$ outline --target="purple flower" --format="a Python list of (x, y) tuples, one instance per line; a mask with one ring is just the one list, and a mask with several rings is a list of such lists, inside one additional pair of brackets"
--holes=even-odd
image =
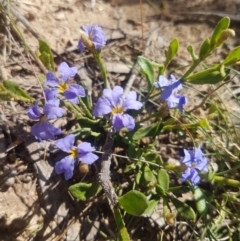
[(31, 129), (31, 131), (35, 137), (41, 141), (44, 140), (54, 140), (54, 136), (57, 135), (61, 134), (62, 132), (59, 128), (55, 128), (52, 124), (47, 121), (49, 119), (55, 119), (62, 116), (65, 112), (65, 110), (59, 107), (60, 101), (57, 99), (53, 99), (51, 100), (47, 101), (42, 110), (38, 105), (38, 101), (37, 100), (34, 106), (29, 108), (28, 113), (29, 118), (33, 120), (38, 120), (39, 122), (34, 125)]
[(200, 172), (207, 172), (208, 170), (207, 166), (208, 164), (208, 160), (204, 155), (199, 146), (198, 148), (194, 148), (194, 153), (193, 151), (189, 151), (185, 149), (184, 150), (185, 157), (183, 158), (181, 162), (187, 167), (185, 171), (183, 172), (181, 180), (183, 182), (189, 180), (191, 181), (193, 185), (197, 185), (200, 181), (199, 171)]
[(178, 91), (182, 89), (182, 85), (180, 81), (176, 79), (174, 75), (171, 75), (171, 80), (169, 80), (163, 76), (161, 74), (159, 77), (159, 81), (154, 83), (154, 86), (157, 88), (161, 88), (164, 90), (163, 91), (160, 96), (160, 98), (167, 101), (169, 109), (170, 108), (178, 107), (179, 111), (182, 112), (183, 112), (183, 105), (186, 105), (188, 101), (186, 97), (183, 95), (178, 94)]
[(119, 131), (124, 127), (131, 131), (132, 130), (133, 130), (135, 126), (135, 122), (133, 118), (129, 115), (124, 113), (126, 110), (131, 109), (139, 110), (142, 106), (142, 103), (136, 100), (137, 96), (135, 91), (130, 91), (127, 95), (125, 99), (122, 99), (123, 93), (123, 88), (119, 86), (115, 86), (113, 90), (108, 89), (104, 89), (103, 91), (104, 97), (99, 98), (93, 111), (94, 116), (98, 117), (109, 114), (110, 112), (112, 115), (112, 124), (116, 131)]
[(77, 68), (75, 67), (69, 67), (66, 62), (62, 62), (59, 66), (58, 71), (60, 72), (60, 76), (61, 80), (58, 79), (52, 72), (48, 72), (46, 75), (47, 80), (46, 80), (44, 84), (52, 87), (54, 88), (48, 89), (45, 92), (47, 100), (48, 99), (50, 99), (55, 98), (56, 94), (56, 88), (59, 93), (63, 93), (66, 99), (75, 104), (79, 103), (78, 97), (85, 97), (85, 91), (83, 87), (77, 84), (70, 83), (71, 78), (73, 78), (77, 72)]
[[(95, 50), (100, 50), (106, 43), (106, 38), (104, 33), (101, 27), (95, 24), (93, 25), (89, 25), (83, 26), (83, 29), (85, 33), (83, 33), (81, 38), (79, 39), (78, 46), (80, 52), (84, 52), (84, 51), (86, 47), (90, 50), (92, 49), (92, 45), (93, 45)], [(86, 37), (85, 35), (86, 33)]]
[(55, 168), (56, 174), (60, 174), (64, 173), (64, 176), (66, 180), (70, 179), (73, 175), (74, 165), (74, 161), (77, 159), (81, 161), (86, 164), (91, 164), (97, 160), (98, 158), (99, 157), (91, 152), (95, 150), (91, 145), (91, 144), (87, 142), (83, 142), (76, 147), (74, 145), (75, 140), (75, 136), (71, 134), (54, 142), (57, 147), (65, 152), (69, 153), (69, 155), (64, 158), (60, 161), (56, 163)]

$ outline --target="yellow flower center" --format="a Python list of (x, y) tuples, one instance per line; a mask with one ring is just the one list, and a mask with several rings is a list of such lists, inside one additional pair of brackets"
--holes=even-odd
[(74, 159), (76, 159), (78, 156), (78, 152), (77, 148), (73, 147), (69, 152), (71, 157)]
[(112, 109), (112, 114), (121, 114), (125, 111), (124, 110), (122, 106), (117, 106)]
[(61, 93), (65, 92), (69, 87), (69, 85), (65, 82), (61, 82), (58, 87), (58, 92)]

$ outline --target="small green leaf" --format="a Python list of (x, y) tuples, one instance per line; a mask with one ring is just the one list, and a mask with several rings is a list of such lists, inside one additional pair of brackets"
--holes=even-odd
[(169, 63), (170, 63), (177, 53), (178, 51), (179, 44), (178, 39), (173, 39), (175, 40), (172, 40), (168, 48), (168, 52), (167, 50), (166, 55), (165, 67), (166, 69)]
[(158, 184), (154, 187), (156, 188), (156, 193), (161, 196), (163, 197), (167, 197), (166, 191)]
[(203, 214), (206, 213), (207, 209), (206, 200), (206, 198), (201, 189), (197, 186), (195, 186), (193, 192), (194, 198), (196, 202), (197, 212), (198, 210), (199, 214)]
[(157, 180), (158, 180), (158, 184), (165, 190), (167, 191), (169, 188), (169, 176), (167, 172), (163, 169), (160, 169), (158, 173)]
[(239, 46), (235, 48), (229, 53), (229, 54), (226, 58), (221, 64), (226, 66), (234, 64), (240, 60), (240, 46)]
[(171, 200), (176, 208), (179, 214), (184, 218), (186, 218), (186, 219), (195, 221), (196, 219), (196, 215), (193, 209), (188, 205), (187, 204), (180, 201), (176, 198), (175, 197), (171, 197)]
[(154, 186), (157, 182), (157, 181), (153, 173), (149, 167), (150, 166), (145, 165), (143, 170), (143, 174), (141, 180), (143, 183), (144, 184), (148, 186), (149, 187), (150, 187)]
[(151, 124), (151, 125), (147, 127), (143, 127), (137, 130), (134, 134), (132, 139), (135, 141), (136, 141), (148, 136), (152, 136), (153, 137), (159, 134), (162, 130), (162, 122), (156, 122), (158, 123)]
[(44, 65), (48, 70), (54, 71), (54, 61), (52, 52), (50, 46), (44, 41), (40, 39), (39, 40), (39, 51), (40, 53), (39, 58)]
[(69, 187), (69, 190), (74, 197), (80, 200), (85, 201), (91, 197), (95, 195), (102, 189), (100, 185), (96, 183), (78, 183)]
[[(17, 84), (14, 82), (8, 80), (4, 80), (1, 85), (0, 89), (2, 93), (0, 94), (6, 94), (7, 100), (13, 99), (16, 101), (31, 102), (32, 104), (35, 100), (25, 91)], [(0, 95), (0, 98), (4, 97), (3, 96), (1, 97)]]
[(230, 21), (229, 17), (225, 17), (221, 19), (216, 26), (213, 32), (210, 43), (211, 48), (214, 48), (215, 46), (218, 42), (219, 37), (220, 37), (222, 32), (229, 27), (230, 23)]
[(230, 70), (229, 69), (225, 69), (225, 72), (226, 76), (222, 76), (221, 72), (219, 70), (213, 69), (209, 69), (202, 71), (192, 75), (188, 77), (187, 78), (187, 82), (194, 84), (216, 84), (224, 80), (226, 77), (230, 72)]
[(148, 202), (148, 206), (144, 213), (146, 215), (147, 215), (151, 216), (153, 213), (159, 201), (160, 200), (151, 200)]
[(202, 59), (203, 59), (209, 54), (210, 50), (210, 39), (208, 38), (206, 38), (202, 44), (200, 48), (199, 54), (199, 58)]
[(146, 196), (142, 193), (138, 191), (134, 190), (130, 191), (121, 197), (120, 196), (118, 200), (121, 207), (128, 213), (134, 216), (139, 216), (143, 214), (148, 207), (148, 202)]
[(189, 45), (187, 48), (187, 49), (190, 54), (192, 58), (193, 63), (194, 62), (198, 60), (198, 56), (196, 54), (192, 45)]
[(154, 70), (153, 66), (150, 61), (146, 58), (142, 56), (138, 56), (137, 58), (137, 62), (141, 68), (144, 75), (146, 76), (148, 84), (148, 90), (151, 90), (154, 82), (155, 80), (154, 74)]

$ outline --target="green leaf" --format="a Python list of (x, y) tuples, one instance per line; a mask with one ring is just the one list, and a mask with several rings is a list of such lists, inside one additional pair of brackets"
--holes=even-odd
[(96, 183), (78, 183), (69, 187), (69, 190), (74, 197), (80, 200), (85, 201), (91, 197), (95, 195), (102, 189), (100, 185)]
[(175, 40), (172, 40), (168, 48), (168, 52), (167, 50), (166, 55), (165, 67), (166, 69), (169, 63), (170, 63), (177, 53), (178, 51), (179, 44), (178, 39), (173, 39)]
[(210, 50), (210, 39), (208, 38), (206, 38), (202, 44), (200, 48), (199, 54), (199, 58), (202, 59), (203, 59), (209, 54)]
[(134, 190), (130, 191), (121, 197), (120, 196), (118, 200), (121, 207), (128, 213), (134, 216), (139, 216), (143, 214), (148, 207), (148, 202), (146, 196), (142, 193), (138, 191)]
[(50, 46), (44, 41), (40, 39), (39, 40), (39, 49), (40, 55), (38, 56), (41, 61), (48, 70), (54, 71), (54, 61), (52, 52)]
[(156, 188), (156, 193), (161, 196), (163, 197), (167, 197), (166, 191), (158, 184), (154, 187)]
[(158, 173), (157, 180), (158, 180), (158, 184), (164, 189), (162, 190), (166, 190), (166, 192), (169, 188), (169, 177), (168, 173), (163, 169), (160, 169)]
[(237, 47), (231, 51), (224, 61), (221, 64), (226, 66), (234, 64), (240, 60), (240, 46)]
[(186, 218), (186, 219), (195, 221), (196, 219), (196, 215), (193, 209), (188, 205), (187, 204), (180, 201), (176, 198), (172, 196), (171, 199), (171, 200), (176, 208), (179, 214), (184, 218)]
[(209, 69), (199, 72), (188, 77), (187, 78), (187, 82), (194, 84), (216, 84), (224, 80), (226, 77), (230, 72), (230, 70), (229, 69), (225, 69), (225, 76), (222, 76), (221, 72), (215, 68), (216, 69)]
[(198, 56), (196, 54), (192, 45), (189, 45), (187, 48), (187, 49), (190, 54), (192, 58), (193, 63), (194, 62), (198, 60)]
[(152, 136), (153, 137), (159, 134), (162, 130), (162, 122), (156, 122), (158, 123), (151, 124), (151, 125), (147, 127), (143, 127), (137, 130), (134, 134), (132, 139), (135, 141), (136, 141), (148, 136)]
[(230, 21), (229, 17), (225, 17), (221, 19), (216, 26), (212, 35), (210, 43), (211, 48), (214, 48), (215, 46), (218, 42), (219, 37), (220, 37), (222, 32), (229, 27), (230, 23)]
[(194, 198), (196, 202), (197, 212), (198, 210), (199, 214), (203, 214), (206, 213), (207, 209), (206, 200), (206, 198), (201, 189), (197, 186), (195, 186), (193, 192)]
[(160, 200), (151, 200), (148, 202), (148, 206), (144, 213), (146, 215), (151, 216), (153, 213), (159, 201)]
[(150, 166), (145, 165), (143, 170), (142, 179), (141, 177), (141, 182), (149, 187), (150, 187), (154, 186), (157, 182), (157, 181), (153, 173), (149, 167)]
[(0, 98), (2, 100), (10, 100), (12, 99), (16, 101), (31, 102), (32, 104), (35, 100), (25, 91), (17, 84), (14, 82), (8, 80), (4, 80), (1, 84), (0, 82), (0, 93), (1, 91)]
[(142, 56), (138, 56), (137, 58), (137, 62), (141, 68), (144, 75), (146, 76), (148, 84), (148, 90), (151, 90), (154, 82), (155, 80), (154, 74), (154, 70), (153, 66), (150, 61), (146, 58)]

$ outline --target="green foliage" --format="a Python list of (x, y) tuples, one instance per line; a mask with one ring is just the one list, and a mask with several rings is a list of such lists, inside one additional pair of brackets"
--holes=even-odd
[(179, 45), (178, 39), (175, 39), (171, 41), (167, 51), (165, 54), (166, 56), (166, 60), (164, 66), (165, 64), (165, 70), (169, 64), (173, 59), (176, 55), (178, 51)]
[(210, 45), (212, 48), (216, 46), (218, 46), (218, 41), (220, 37), (222, 32), (228, 28), (230, 24), (230, 19), (227, 17), (224, 18), (220, 20), (215, 28), (211, 37)]
[(201, 72), (199, 72), (190, 76), (187, 78), (187, 82), (191, 83), (192, 84), (216, 84), (224, 80), (226, 77), (230, 72), (230, 70), (228, 69), (226, 69), (224, 75), (222, 75), (221, 71), (216, 69), (217, 68), (211, 68), (213, 69), (208, 69)]
[(85, 201), (94, 196), (102, 189), (100, 185), (96, 183), (78, 183), (69, 187), (69, 190), (74, 197), (82, 201)]
[(180, 216), (181, 215), (183, 218), (194, 221), (196, 220), (196, 215), (194, 211), (190, 206), (174, 197), (171, 197), (171, 200), (176, 208)]
[(169, 176), (167, 172), (163, 169), (160, 169), (158, 172), (158, 174), (157, 179), (158, 183), (163, 190), (168, 191), (169, 187)]
[(207, 211), (206, 197), (205, 196), (202, 191), (199, 187), (195, 186), (194, 188), (193, 186), (193, 193), (196, 204), (197, 210), (200, 215), (201, 213), (201, 215), (206, 213)]
[(145, 212), (148, 207), (148, 202), (146, 196), (142, 193), (138, 191), (134, 190), (132, 190), (120, 197), (119, 198), (118, 200), (121, 207), (122, 208), (128, 213), (134, 216), (140, 216)]
[(0, 84), (0, 100), (13, 100), (17, 101), (28, 102), (33, 103), (35, 100), (25, 91), (17, 84), (9, 80), (5, 80), (1, 83)]
[(154, 70), (152, 65), (150, 61), (144, 57), (142, 56), (138, 56), (137, 61), (137, 62), (141, 68), (142, 72), (146, 77), (148, 84), (148, 90), (149, 92), (152, 88), (152, 86), (155, 80), (154, 74)]
[(200, 48), (199, 54), (199, 58), (202, 59), (204, 59), (210, 52), (211, 48), (210, 43), (210, 39), (208, 38), (206, 38), (203, 42)]
[(53, 71), (54, 71), (55, 67), (54, 69), (54, 61), (52, 52), (50, 46), (44, 41), (39, 39), (39, 52), (40, 52), (38, 56), (41, 61), (48, 70)]
[(162, 130), (162, 122), (156, 122), (158, 123), (151, 124), (151, 125), (147, 127), (143, 127), (137, 130), (133, 135), (132, 140), (136, 141), (141, 139), (145, 137), (153, 137), (159, 135)]

